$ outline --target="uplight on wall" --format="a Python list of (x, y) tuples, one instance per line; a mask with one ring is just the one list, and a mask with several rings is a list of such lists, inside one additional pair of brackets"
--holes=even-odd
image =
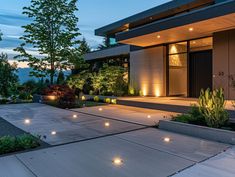
[(160, 96), (160, 91), (161, 90), (157, 89), (155, 91), (155, 96), (158, 97)]

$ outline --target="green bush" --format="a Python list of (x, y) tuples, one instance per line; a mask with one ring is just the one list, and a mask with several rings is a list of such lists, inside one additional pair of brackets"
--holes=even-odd
[(103, 101), (106, 101), (104, 102), (110, 104), (111, 103), (111, 99), (109, 98), (107, 98)]
[(99, 100), (100, 100), (98, 96), (95, 96), (94, 99), (95, 102), (99, 102)]
[(199, 109), (205, 118), (207, 125), (214, 128), (219, 128), (226, 125), (229, 119), (229, 117), (228, 113), (225, 109), (225, 100), (224, 96), (223, 89), (217, 89), (213, 91), (210, 91), (210, 89), (205, 90), (207, 91), (202, 90), (199, 99)]
[(198, 107), (194, 105), (191, 109), (188, 114), (181, 114), (174, 117), (173, 116), (173, 121), (175, 121), (185, 123), (193, 124), (197, 125), (201, 125), (205, 126), (207, 125), (206, 122), (205, 118), (201, 112), (200, 111)]
[(39, 139), (32, 136), (33, 135), (27, 134), (23, 134), (25, 135), (15, 136), (17, 137), (8, 136), (4, 136), (0, 138), (0, 155), (12, 152), (16, 152), (17, 151), (29, 149), (38, 147), (40, 145), (39, 143)]

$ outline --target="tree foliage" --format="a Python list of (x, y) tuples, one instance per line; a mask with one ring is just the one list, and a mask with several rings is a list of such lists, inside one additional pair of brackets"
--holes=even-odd
[(0, 54), (0, 95), (6, 97), (11, 96), (12, 92), (14, 91), (17, 86), (18, 81), (18, 77), (16, 73), (17, 69), (17, 65), (15, 63), (11, 65), (8, 61), (8, 57), (7, 54), (2, 54), (4, 53)]
[[(70, 65), (67, 55), (79, 42), (77, 38), (80, 34), (77, 25), (78, 19), (74, 13), (78, 10), (76, 4), (77, 0), (31, 0), (31, 6), (23, 8), (23, 13), (33, 20), (33, 22), (25, 26), (23, 26), (24, 30), (24, 35), (20, 39), (24, 41), (20, 46), (15, 49), (17, 51), (21, 54), (16, 57), (21, 59), (24, 61), (28, 61), (30, 66), (33, 70), (31, 73), (32, 76), (39, 77), (44, 77), (49, 75), (51, 84), (55, 81), (53, 80), (57, 70), (67, 69)], [(34, 56), (26, 50), (26, 47), (32, 47), (37, 50), (41, 57)]]

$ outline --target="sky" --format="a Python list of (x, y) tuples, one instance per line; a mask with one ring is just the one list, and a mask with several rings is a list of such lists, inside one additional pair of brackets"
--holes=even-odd
[[(82, 35), (81, 37), (85, 37), (91, 47), (94, 49), (103, 41), (102, 37), (94, 36), (94, 30), (98, 28), (114, 22), (126, 17), (130, 16), (158, 5), (170, 1), (168, 0), (78, 0), (78, 4), (77, 4), (79, 11), (76, 13), (79, 18), (78, 26)], [(31, 0), (0, 0), (1, 4), (0, 9), (0, 29), (3, 34), (3, 39), (0, 43), (0, 52), (4, 52), (8, 54), (11, 60), (16, 53), (12, 49), (17, 47), (21, 43), (18, 38), (23, 35), (23, 29), (20, 27), (27, 24), (31, 21), (21, 13), (24, 6), (29, 6)], [(31, 53), (37, 55), (37, 52), (32, 49), (28, 48)]]

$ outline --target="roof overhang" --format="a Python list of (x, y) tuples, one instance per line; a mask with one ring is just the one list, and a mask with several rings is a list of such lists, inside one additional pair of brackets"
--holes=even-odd
[[(127, 44), (144, 47), (179, 41), (196, 38), (212, 35), (215, 32), (232, 29), (235, 28), (235, 0), (227, 1), (226, 2), (217, 4), (203, 9), (191, 12), (156, 22), (131, 30), (126, 32), (118, 33), (116, 37), (118, 42), (121, 43)], [(192, 31), (188, 30), (193, 27)]]
[(95, 35), (104, 36), (108, 34), (114, 34), (117, 32), (123, 31), (133, 26), (139, 26), (148, 23), (150, 23), (159, 19), (183, 12), (206, 4), (210, 4), (215, 2), (217, 0), (175, 0), (168, 2), (150, 9), (132, 16), (126, 18), (113, 23), (100, 28), (95, 30)]

